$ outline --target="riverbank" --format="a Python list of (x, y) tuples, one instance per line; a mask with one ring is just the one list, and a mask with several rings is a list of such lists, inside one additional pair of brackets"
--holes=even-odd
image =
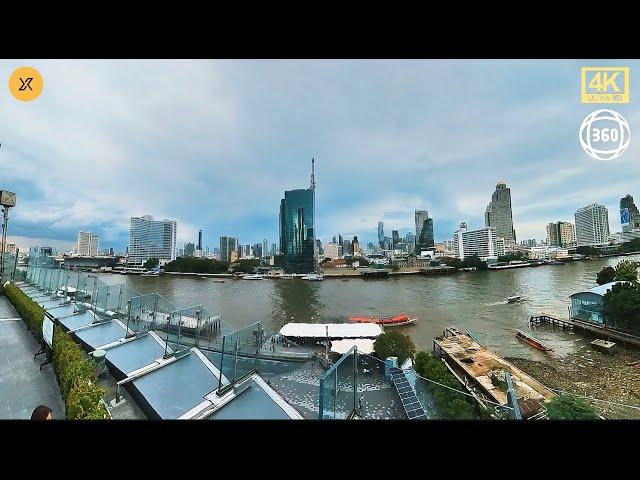
[(585, 345), (577, 351), (561, 357), (549, 357), (543, 362), (515, 357), (506, 357), (506, 359), (551, 389), (560, 390), (587, 397), (623, 404), (637, 406), (637, 409), (600, 402), (590, 401), (598, 413), (606, 419), (640, 419), (640, 365), (628, 365), (640, 361), (640, 351), (622, 348), (614, 355), (607, 355), (596, 351)]

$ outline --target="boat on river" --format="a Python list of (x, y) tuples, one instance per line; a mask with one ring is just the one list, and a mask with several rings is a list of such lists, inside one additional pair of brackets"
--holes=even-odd
[(412, 318), (406, 315), (395, 315), (397, 316), (377, 317), (349, 317), (349, 323), (373, 323), (384, 326), (397, 326), (413, 324), (417, 322), (419, 318)]
[(507, 302), (510, 303), (514, 303), (522, 301), (522, 296), (518, 295), (513, 295), (515, 296), (511, 296), (507, 297)]
[(535, 338), (529, 334), (521, 330), (516, 330), (516, 337), (522, 340), (532, 346), (542, 351), (552, 351), (552, 348), (544, 344), (539, 340)]

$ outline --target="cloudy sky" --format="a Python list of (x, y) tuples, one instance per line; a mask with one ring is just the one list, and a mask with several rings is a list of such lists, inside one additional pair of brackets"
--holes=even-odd
[[(1, 60), (0, 77), (7, 79), (18, 66), (33, 66), (44, 78), (43, 94), (32, 102), (21, 102), (10, 96), (5, 79), (0, 95), (0, 189), (17, 192), (17, 206), (11, 210), (8, 234), (25, 238), (74, 242), (80, 229), (99, 234), (101, 248), (124, 249), (128, 243), (129, 217), (149, 214), (158, 219), (169, 218), (178, 221), (178, 244), (197, 241), (198, 229), (203, 229), (204, 246), (217, 247), (221, 235), (239, 236), (240, 243), (277, 242), (279, 203), (285, 189), (308, 188), (312, 157), (316, 157), (317, 233), (324, 243), (334, 235), (357, 236), (361, 242), (375, 241), (378, 220), (384, 221), (386, 234), (397, 228), (402, 235), (414, 228), (414, 209), (427, 209), (434, 220), (435, 241), (450, 239), (459, 222), (466, 221), (470, 229), (483, 227), (485, 209), (499, 179), (511, 187), (514, 224), (518, 239), (545, 238), (545, 224), (556, 220), (572, 221), (575, 209), (594, 202), (608, 206), (611, 232), (619, 231), (618, 201), (627, 192), (640, 198), (640, 141), (633, 136), (640, 123), (635, 91), (640, 93), (640, 61), (558, 60), (103, 60)], [(590, 158), (583, 150), (577, 136), (584, 117), (599, 108), (611, 108), (624, 115), (631, 127), (631, 145), (621, 157), (608, 163)], [(580, 66), (630, 66), (631, 103), (620, 105), (588, 105), (580, 103)]]

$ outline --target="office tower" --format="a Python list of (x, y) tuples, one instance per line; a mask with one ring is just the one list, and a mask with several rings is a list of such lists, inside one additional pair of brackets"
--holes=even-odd
[(514, 244), (516, 240), (515, 231), (513, 227), (512, 210), (510, 188), (507, 187), (505, 181), (499, 181), (493, 194), (491, 201), (487, 207), (485, 213), (485, 227), (489, 227), (493, 228), (497, 238), (503, 238), (505, 242), (505, 246)]
[(415, 218), (416, 234), (415, 241), (415, 254), (419, 256), (422, 250), (432, 250), (434, 246), (433, 221), (428, 215), (428, 211), (424, 210), (415, 210)]
[(269, 254), (268, 243), (267, 239), (263, 239), (262, 246), (261, 256), (264, 257), (268, 256)]
[(549, 223), (546, 228), (547, 235), (546, 242), (547, 240), (547, 245), (552, 246), (566, 247), (575, 244), (575, 230), (574, 225), (568, 222), (560, 221)]
[(398, 230), (392, 230), (392, 245), (393, 249), (396, 249), (397, 246), (400, 242), (400, 238)]
[(202, 230), (199, 230), (198, 237), (198, 242), (197, 249), (201, 251), (202, 251)]
[(214, 247), (213, 252), (214, 255), (220, 255), (220, 248), (218, 247)]
[(352, 242), (351, 246), (353, 255), (358, 255), (360, 252), (359, 242), (357, 236), (354, 236)]
[(298, 189), (285, 192), (284, 197), (281, 201), (279, 218), (280, 242), (280, 254), (284, 256), (284, 270), (288, 273), (308, 273), (313, 272), (315, 267), (314, 258), (313, 205), (313, 189)]
[(176, 243), (177, 225), (177, 221), (165, 219), (160, 221), (155, 221), (151, 215), (146, 215), (142, 217), (130, 217), (130, 230), (129, 253), (128, 264), (143, 264), (151, 258), (157, 258), (161, 261), (168, 262), (175, 260), (177, 247)]
[(274, 256), (278, 254), (278, 250), (276, 249), (278, 248), (276, 243), (272, 243), (271, 248), (271, 256)]
[(231, 262), (232, 254), (233, 252), (236, 259), (237, 257), (237, 251), (236, 238), (227, 236), (221, 236), (220, 239), (219, 255), (220, 261)]
[(382, 247), (384, 247), (384, 237), (385, 239), (384, 232), (384, 226), (383, 221), (379, 221), (378, 224), (378, 244)]
[(620, 215), (622, 232), (626, 233), (635, 230), (640, 229), (640, 213), (638, 208), (635, 204), (632, 196), (628, 194), (626, 196), (620, 199)]
[(192, 243), (188, 242), (189, 243), (185, 243), (184, 248), (184, 256), (186, 257), (190, 257), (194, 255), (195, 247), (196, 246)]
[(76, 251), (76, 254), (79, 255), (87, 256), (91, 255), (91, 250), (92, 234), (89, 232), (82, 232), (78, 232)]
[(577, 210), (574, 215), (575, 219), (575, 229), (577, 246), (587, 246), (604, 245), (608, 243), (608, 238), (610, 234), (608, 216), (608, 211), (605, 206), (597, 204), (591, 204)]
[(344, 243), (342, 235), (338, 235), (338, 241), (339, 245), (343, 245)]
[(340, 257), (342, 253), (342, 247), (338, 244), (335, 242), (330, 242), (325, 245), (324, 252), (324, 257), (328, 257), (332, 259), (340, 258)]

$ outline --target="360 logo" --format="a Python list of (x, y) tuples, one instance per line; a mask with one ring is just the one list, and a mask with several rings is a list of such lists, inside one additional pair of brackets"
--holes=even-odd
[(590, 113), (584, 120), (580, 128), (579, 138), (582, 146), (586, 153), (595, 159), (606, 161), (612, 160), (622, 155), (629, 146), (630, 138), (630, 128), (625, 118), (618, 113), (612, 110), (602, 109)]

